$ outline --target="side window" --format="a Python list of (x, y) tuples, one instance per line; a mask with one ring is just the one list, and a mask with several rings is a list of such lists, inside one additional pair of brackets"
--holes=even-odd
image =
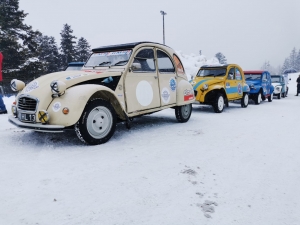
[(153, 72), (156, 70), (155, 67), (154, 57), (154, 53), (153, 49), (144, 49), (137, 53), (137, 54), (134, 58), (133, 64), (134, 63), (140, 64), (140, 68), (135, 69), (134, 72)]
[(262, 80), (267, 80), (267, 76), (266, 73), (263, 73), (262, 76)]
[(179, 58), (175, 55), (173, 55), (173, 59), (174, 59), (176, 66), (178, 75), (179, 74), (185, 74), (183, 65), (182, 64)]
[(237, 68), (235, 70), (235, 74), (236, 80), (242, 80), (242, 78), (240, 70)]
[(157, 59), (158, 69), (160, 73), (175, 73), (175, 69), (171, 60), (167, 54), (162, 51), (158, 50), (157, 51)]
[(234, 70), (236, 69), (232, 68), (231, 68), (228, 73), (227, 80), (234, 80), (235, 78)]

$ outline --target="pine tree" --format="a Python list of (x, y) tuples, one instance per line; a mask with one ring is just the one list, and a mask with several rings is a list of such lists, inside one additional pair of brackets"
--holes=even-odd
[(78, 41), (76, 48), (76, 61), (78, 61), (85, 62), (88, 58), (91, 53), (90, 45), (89, 44), (85, 38), (81, 37)]
[(299, 73), (300, 69), (300, 49), (299, 49), (296, 60), (296, 68), (295, 68)]
[(45, 68), (45, 73), (49, 73), (54, 72), (61, 70), (62, 70), (60, 62), (60, 56), (56, 42), (54, 37), (44, 36), (40, 36), (38, 42), (39, 40), (39, 59), (43, 64)]
[(23, 10), (19, 10), (19, 0), (1, 0), (0, 5), (0, 50), (4, 56), (3, 66), (4, 74), (6, 70), (17, 70), (22, 72), (20, 73), (26, 74), (26, 68), (30, 63), (37, 64), (37, 61), (31, 60), (29, 59), (37, 56), (37, 52), (36, 50), (37, 46), (36, 38), (41, 32), (31, 30), (33, 28), (23, 23), (24, 19), (27, 15)]
[(227, 64), (227, 60), (225, 56), (220, 52), (219, 52), (217, 53), (216, 53), (215, 57), (218, 59), (220, 64)]
[(60, 49), (62, 54), (61, 55), (61, 62), (63, 67), (67, 67), (68, 63), (74, 61), (75, 61), (76, 52), (75, 45), (76, 41), (74, 40), (77, 39), (73, 34), (72, 36), (73, 31), (71, 28), (71, 26), (67, 24), (64, 24), (62, 32), (60, 33), (61, 35), (61, 44)]
[(297, 61), (297, 54), (295, 46), (290, 54), (289, 62), (290, 64), (290, 69), (296, 69), (297, 65), (295, 64), (297, 64), (296, 59)]
[(284, 71), (290, 68), (290, 63), (289, 58), (286, 58), (282, 67), (282, 68), (281, 72), (284, 73)]

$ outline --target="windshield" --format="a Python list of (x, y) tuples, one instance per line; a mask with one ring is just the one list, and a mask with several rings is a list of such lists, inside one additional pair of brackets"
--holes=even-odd
[(89, 67), (106, 66), (104, 67), (113, 66), (121, 66), (126, 65), (130, 57), (132, 50), (125, 50), (123, 51), (112, 51), (97, 53), (93, 53), (90, 57), (85, 65), (85, 67)]
[(214, 77), (217, 76), (225, 76), (226, 72), (226, 68), (202, 68), (202, 70), (201, 68), (196, 76), (199, 77), (214, 76)]
[(272, 75), (271, 80), (273, 82), (280, 82), (280, 77), (273, 77)]
[(248, 80), (257, 80), (261, 79), (261, 74), (243, 74), (245, 75), (245, 79)]

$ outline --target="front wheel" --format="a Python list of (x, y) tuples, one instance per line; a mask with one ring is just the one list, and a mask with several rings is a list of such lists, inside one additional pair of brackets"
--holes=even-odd
[(257, 93), (254, 100), (256, 105), (260, 104), (262, 100), (261, 92), (260, 92), (258, 93)]
[(188, 121), (191, 115), (192, 111), (192, 104), (186, 104), (188, 105), (184, 105), (175, 107), (175, 113), (176, 119), (179, 121), (177, 122), (183, 123)]
[(273, 92), (272, 94), (268, 96), (268, 102), (272, 102), (273, 98)]
[(219, 92), (216, 96), (212, 105), (215, 112), (217, 113), (221, 113), (223, 111), (225, 102), (223, 95), (220, 93)]
[(280, 92), (277, 96), (278, 99), (281, 99), (281, 95)]
[(246, 108), (247, 107), (249, 102), (249, 98), (248, 93), (243, 93), (243, 96), (241, 100), (241, 106), (242, 108)]
[(100, 99), (96, 99), (89, 102), (86, 106), (79, 120), (75, 125), (75, 131), (77, 135), (80, 140), (91, 145), (95, 145), (102, 144), (106, 142), (111, 138), (115, 131), (116, 125), (116, 115), (114, 110), (110, 103), (104, 100)]

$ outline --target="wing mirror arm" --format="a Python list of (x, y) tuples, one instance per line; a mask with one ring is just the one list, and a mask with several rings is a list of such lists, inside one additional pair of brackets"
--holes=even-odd
[(141, 68), (141, 64), (139, 63), (132, 63), (132, 64), (129, 69), (130, 73), (132, 71), (140, 70)]

